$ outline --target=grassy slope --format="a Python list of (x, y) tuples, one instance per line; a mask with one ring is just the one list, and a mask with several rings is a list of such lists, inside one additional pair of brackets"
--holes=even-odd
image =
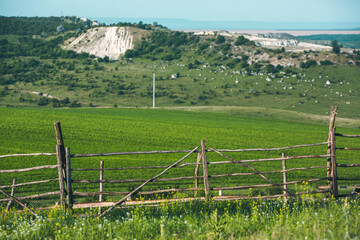
[[(341, 110), (341, 117), (360, 118), (359, 112), (352, 110), (360, 108), (360, 101), (359, 97), (360, 83), (357, 78), (360, 74), (360, 68), (352, 66), (333, 66), (312, 68), (302, 71), (302, 76), (298, 79), (290, 74), (289, 78), (282, 75), (270, 82), (265, 81), (267, 76), (244, 76), (240, 74), (232, 74), (230, 69), (220, 73), (219, 67), (202, 68), (190, 70), (182, 66), (188, 60), (180, 60), (168, 63), (156, 62), (157, 68), (157, 96), (156, 105), (160, 107), (181, 106), (239, 106), (272, 108), (323, 115), (328, 115), (328, 110), (331, 105), (338, 105)], [(51, 77), (31, 83), (17, 83), (10, 86), (6, 96), (0, 98), (0, 105), (9, 105), (35, 106), (37, 102), (30, 104), (28, 100), (37, 100), (39, 96), (29, 93), (29, 91), (41, 92), (62, 98), (69, 97), (71, 101), (75, 100), (89, 104), (90, 103), (103, 106), (133, 106), (148, 107), (152, 105), (152, 75), (154, 62), (147, 60), (137, 60), (133, 63), (129, 64), (118, 62), (106, 64), (99, 64), (104, 66), (104, 70), (95, 71), (91, 65), (89, 71), (82, 70), (86, 67), (78, 62), (76, 66), (77, 71), (58, 70)], [(168, 79), (172, 73), (180, 73), (180, 79)], [(67, 74), (76, 80), (65, 80), (69, 77), (60, 74)], [(327, 80), (333, 83), (329, 86), (324, 85)], [(19, 102), (20, 97), (25, 98), (26, 102)], [(79, 86), (70, 87), (74, 83)], [(50, 64), (50, 61), (44, 61)]]
[[(1, 121), (0, 154), (16, 153), (55, 152), (55, 141), (53, 129), (53, 121), (61, 121), (65, 144), (71, 148), (72, 153), (84, 153), (155, 150), (191, 149), (199, 145), (201, 139), (206, 140), (207, 147), (238, 149), (236, 148), (277, 147), (327, 141), (328, 125), (323, 125), (276, 120), (264, 118), (245, 117), (236, 115), (225, 114), (143, 109), (23, 109), (1, 108)], [(104, 160), (106, 167), (157, 165), (168, 165), (180, 158), (185, 154), (166, 154), (162, 155), (131, 156), (98, 158), (81, 158), (73, 159), (72, 164), (73, 168), (93, 167), (98, 168), (100, 160)], [(8, 169), (28, 167), (47, 164), (55, 164), (57, 160), (53, 157), (23, 157), (25, 158), (1, 159), (0, 163), (1, 169)], [(56, 170), (34, 171), (33, 175), (25, 174), (10, 174), (0, 178), (0, 185), (11, 184), (12, 178), (17, 178), (18, 182), (29, 181), (33, 179), (47, 179), (56, 177)], [(112, 171), (106, 171), (105, 179), (124, 179), (131, 178), (144, 179), (149, 178), (157, 174), (160, 170), (147, 170), (141, 171), (130, 170), (122, 172), (120, 176)], [(232, 186), (240, 184), (265, 182), (256, 176), (221, 179), (211, 179), (211, 186)], [(226, 165), (209, 167), (210, 175), (223, 173), (250, 172), (245, 167)], [(281, 151), (269, 153), (228, 154), (238, 159), (249, 159), (271, 157), (280, 157)], [(321, 154), (326, 154), (326, 147), (317, 147), (285, 151), (286, 155), (299, 155), (312, 153)], [(306, 172), (293, 172), (288, 175), (289, 180), (309, 178), (325, 174), (325, 169)], [(339, 153), (338, 161), (342, 163), (353, 162), (360, 156), (355, 152)], [(192, 176), (193, 172), (193, 167), (174, 169), (163, 177), (187, 175)], [(281, 162), (252, 164), (260, 170), (277, 170), (281, 169)], [(74, 179), (98, 179), (98, 172), (73, 172)], [(105, 185), (106, 189), (116, 191), (126, 191), (132, 189), (137, 183), (129, 184)], [(325, 162), (307, 161), (289, 161), (288, 167), (323, 165)], [(74, 188), (78, 191), (94, 191), (98, 188), (98, 184), (74, 184)], [(358, 146), (360, 142), (339, 139), (338, 146)], [(166, 186), (188, 187), (193, 185), (193, 181), (189, 180), (171, 184)], [(339, 176), (355, 176), (357, 171), (348, 169), (339, 172)], [(339, 132), (359, 134), (359, 130), (339, 127)], [(56, 187), (55, 183), (51, 185), (43, 185), (33, 192), (51, 190), (48, 188)], [(208, 160), (213, 161), (223, 160), (214, 154), (209, 153)], [(282, 177), (280, 174), (271, 176), (274, 181), (281, 181)], [(157, 189), (160, 185), (152, 184), (147, 189)], [(189, 162), (197, 161), (195, 155), (185, 161)]]

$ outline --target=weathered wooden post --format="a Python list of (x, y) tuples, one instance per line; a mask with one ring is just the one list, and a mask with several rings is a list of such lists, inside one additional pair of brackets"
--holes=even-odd
[(70, 149), (68, 146), (66, 149), (66, 183), (67, 191), (68, 207), (71, 211), (72, 210), (73, 200), (73, 196), (71, 180), (71, 162)]
[[(15, 186), (16, 184), (16, 179), (13, 179), (12, 187), (11, 191), (11, 195), (9, 196), (14, 197)], [(11, 204), (13, 200), (11, 199), (10, 199), (7, 205), (6, 210), (7, 211), (9, 211), (10, 207)]]
[[(102, 183), (104, 171), (103, 169), (104, 167), (104, 162), (102, 161), (100, 161), (100, 178), (99, 176), (100, 184), (100, 190), (99, 188), (100, 193), (99, 198), (99, 202), (102, 202), (103, 198), (102, 191), (103, 193), (103, 183)], [(99, 214), (101, 214), (101, 205), (99, 208)]]
[(61, 207), (65, 207), (65, 198), (64, 181), (63, 170), (62, 166), (62, 162), (61, 157), (62, 157), (61, 152), (61, 147), (60, 145), (56, 145), (57, 162), (58, 170), (59, 185), (60, 195)]
[[(62, 132), (60, 123), (61, 122), (58, 121), (54, 122), (54, 127), (55, 135), (57, 143), (57, 146), (59, 146), (59, 152), (57, 148), (58, 161), (60, 160), (61, 165), (61, 169), (63, 178), (64, 180), (66, 177), (66, 159), (65, 148), (63, 140)], [(66, 185), (66, 189), (63, 191), (66, 191), (68, 187)], [(63, 204), (62, 206), (64, 206)], [(60, 175), (59, 176), (60, 178)], [(65, 192), (64, 193), (65, 195)]]
[(55, 133), (57, 144), (58, 145), (60, 145), (61, 154), (62, 166), (64, 170), (66, 169), (65, 164), (66, 164), (65, 153), (65, 149), (63, 139), (62, 133), (61, 126), (59, 121), (55, 122), (54, 123), (54, 127)]
[[(333, 154), (334, 156), (333, 151), (335, 150), (332, 145), (334, 144), (335, 136), (335, 121), (338, 108), (338, 107), (335, 106), (331, 107), (331, 112), (329, 126), (328, 142), (327, 151), (327, 156), (328, 154), (327, 161), (327, 176), (329, 184), (329, 188), (333, 193), (333, 189), (334, 181), (332, 172), (333, 170), (332, 164)], [(335, 168), (337, 167), (335, 166), (334, 166)]]
[(331, 189), (335, 199), (339, 198), (338, 197), (338, 192), (337, 175), (337, 170), (336, 151), (336, 147), (335, 134), (335, 130), (336, 128), (334, 127), (331, 137), (331, 169), (332, 187)]
[(283, 187), (284, 189), (283, 194), (286, 195), (285, 198), (286, 200), (288, 196), (286, 189), (287, 191), (287, 183), (286, 185), (287, 181), (286, 168), (286, 162), (285, 155), (286, 154), (282, 153), (282, 162), (283, 178), (283, 185), (284, 183)]
[[(197, 157), (197, 162), (196, 162), (197, 164), (194, 171), (196, 172), (194, 173), (195, 179), (195, 188), (198, 188), (198, 178), (197, 178), (198, 176), (200, 165), (199, 165), (201, 161), (201, 152), (198, 152)], [(198, 197), (197, 196), (198, 191), (196, 189), (195, 192), (194, 197)]]
[(206, 154), (206, 150), (205, 141), (203, 140), (201, 140), (201, 151), (203, 163), (203, 168), (204, 186), (205, 194), (206, 198), (208, 198), (210, 193), (210, 189), (208, 175), (207, 158)]

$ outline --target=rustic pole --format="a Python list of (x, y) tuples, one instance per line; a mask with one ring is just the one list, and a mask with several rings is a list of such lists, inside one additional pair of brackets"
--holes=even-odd
[(338, 197), (338, 188), (337, 179), (338, 181), (337, 174), (337, 170), (336, 153), (336, 149), (335, 132), (335, 128), (334, 126), (331, 137), (331, 167), (332, 187), (332, 191), (335, 199), (339, 198)]
[(205, 141), (203, 140), (201, 140), (201, 151), (203, 163), (203, 170), (204, 184), (205, 196), (209, 198), (210, 190), (208, 175), (208, 171), (207, 162), (206, 150)]
[[(194, 174), (195, 180), (195, 188), (198, 188), (198, 178), (197, 178), (198, 176), (200, 165), (199, 165), (201, 161), (201, 152), (198, 152), (197, 157), (197, 162), (196, 162), (197, 164), (195, 168), (195, 176)], [(198, 192), (196, 189), (194, 196), (195, 197), (196, 197)]]
[(73, 200), (73, 196), (71, 180), (71, 164), (70, 149), (68, 146), (66, 149), (66, 185), (67, 189), (68, 207), (71, 211), (72, 210)]
[(64, 146), (62, 134), (60, 122), (58, 121), (56, 122), (54, 122), (54, 127), (57, 143), (57, 145), (61, 145)]
[(54, 122), (54, 127), (57, 144), (58, 145), (60, 145), (61, 161), (64, 176), (65, 176), (66, 162), (65, 152), (65, 148), (63, 140), (62, 132), (60, 122), (58, 121), (56, 122)]
[[(9, 196), (14, 197), (14, 191), (16, 183), (16, 179), (13, 179), (12, 187), (11, 191), (11, 195)], [(7, 211), (9, 211), (10, 206), (13, 200), (11, 199), (10, 199), (7, 205), (6, 210)]]
[[(287, 195), (287, 184), (286, 186), (287, 181), (286, 168), (286, 162), (285, 155), (286, 154), (282, 153), (282, 159), (283, 157), (282, 162), (283, 178), (283, 182), (284, 186), (283, 184), (284, 189), (283, 194)], [(286, 196), (285, 199), (287, 198)]]
[(61, 206), (64, 207), (65, 205), (65, 197), (64, 182), (63, 171), (62, 167), (61, 152), (61, 145), (57, 145), (56, 148), (57, 158), (58, 170), (59, 184), (60, 196)]
[[(102, 202), (103, 198), (103, 193), (102, 195), (103, 189), (103, 181), (102, 183), (104, 171), (103, 169), (104, 167), (104, 162), (102, 161), (100, 161), (100, 175), (99, 180), (101, 181), (100, 184), (100, 190), (99, 188), (100, 193), (99, 198), (99, 202)], [(101, 214), (101, 206), (99, 208), (99, 212), (97, 213)]]
[[(332, 145), (331, 147), (332, 142), (331, 140), (333, 132), (334, 132), (335, 120), (337, 112), (338, 107), (331, 107), (331, 111), (329, 127), (328, 139), (327, 154), (328, 155), (330, 155), (327, 158), (327, 168), (328, 166), (327, 173), (327, 177), (330, 178), (331, 178), (331, 156), (332, 152), (331, 154)], [(329, 182), (329, 188), (331, 184)]]

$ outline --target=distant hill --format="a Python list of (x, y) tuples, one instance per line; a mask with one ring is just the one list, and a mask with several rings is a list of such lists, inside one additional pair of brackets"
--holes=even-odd
[(295, 40), (307, 42), (324, 45), (331, 46), (331, 41), (337, 40), (344, 48), (347, 48), (360, 49), (360, 34), (320, 34), (312, 35), (294, 36), (290, 34), (284, 33), (265, 33), (267, 34), (262, 34), (262, 36), (270, 38), (274, 38), (291, 40)]
[[(49, 18), (9, 18), (1, 17), (0, 26), (8, 25), (0, 36), (0, 106), (73, 107), (85, 107), (152, 106), (153, 87), (152, 78), (154, 71), (156, 76), (156, 105), (160, 107), (187, 106), (237, 106), (271, 108), (319, 114), (327, 114), (330, 105), (339, 105), (346, 117), (360, 117), (359, 113), (353, 110), (360, 108), (360, 84), (358, 80), (360, 73), (360, 51), (336, 54), (331, 52), (331, 48), (293, 40), (269, 38), (231, 33), (224, 31), (209, 31), (196, 33), (170, 30), (156, 23), (118, 23), (112, 26), (94, 26), (93, 21), (88, 21), (73, 17)], [(17, 25), (29, 26), (19, 31)], [(286, 38), (290, 36), (282, 35), (277, 37)]]
[(308, 41), (323, 44), (330, 45), (332, 40), (336, 40), (345, 48), (347, 48), (360, 49), (360, 34), (323, 34), (319, 35), (301, 36), (299, 36), (295, 38), (304, 41)]

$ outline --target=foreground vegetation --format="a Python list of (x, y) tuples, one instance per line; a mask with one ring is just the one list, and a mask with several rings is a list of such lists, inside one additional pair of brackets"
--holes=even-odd
[(306, 201), (298, 200), (291, 200), (286, 203), (282, 200), (273, 200), (218, 202), (210, 201), (206, 202), (174, 203), (158, 207), (151, 207), (141, 206), (125, 209), (114, 210), (111, 214), (103, 218), (96, 218), (92, 215), (98, 213), (96, 209), (64, 214), (60, 209), (54, 209), (50, 211), (39, 212), (37, 218), (27, 213), (9, 212), (2, 212), (0, 216), (0, 239), (7, 239), (98, 239), (238, 239), (242, 238), (251, 239), (358, 239), (360, 235), (360, 203), (358, 199), (324, 200), (319, 199)]

